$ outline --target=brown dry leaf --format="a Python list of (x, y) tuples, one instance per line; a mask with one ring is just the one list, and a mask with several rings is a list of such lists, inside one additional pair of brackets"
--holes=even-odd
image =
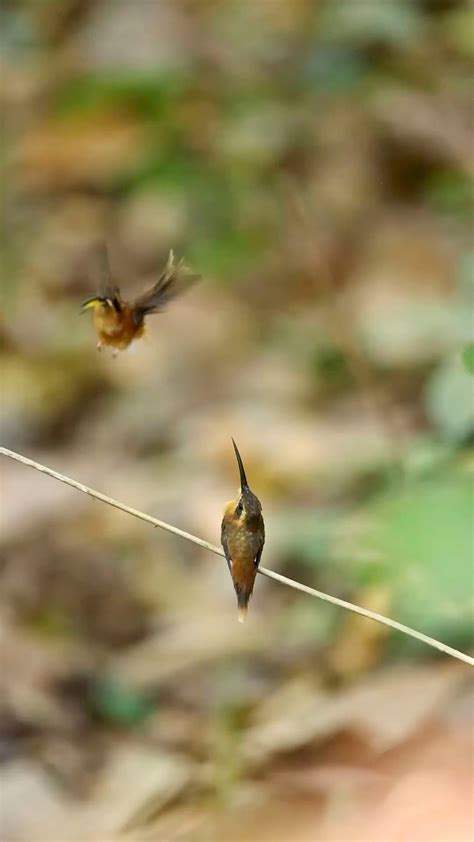
[(192, 779), (194, 770), (191, 761), (183, 756), (172, 755), (150, 750), (132, 743), (115, 749), (112, 753), (108, 766), (104, 769), (101, 781), (95, 795), (96, 810), (100, 813), (101, 824), (104, 829), (115, 830), (125, 827), (132, 829), (146, 823), (152, 815), (160, 811), (169, 800), (176, 797)]
[(398, 142), (422, 150), (426, 156), (428, 150), (451, 164), (460, 167), (472, 175), (474, 163), (472, 144), (472, 126), (470, 118), (471, 110), (467, 100), (463, 103), (449, 97), (399, 89), (385, 92), (376, 105), (377, 116), (393, 138)]
[[(231, 620), (227, 611), (216, 609), (213, 613), (200, 611), (198, 615), (193, 617), (181, 617), (173, 627), (146, 640), (142, 643), (111, 659), (110, 667), (115, 677), (127, 685), (131, 685), (142, 690), (170, 680), (191, 669), (195, 671), (223, 657), (230, 658), (233, 654), (254, 651), (261, 648), (264, 644), (265, 629), (255, 616), (252, 621), (251, 630), (242, 632), (241, 626)], [(250, 630), (250, 620), (246, 623)]]
[[(31, 763), (17, 762), (6, 767), (2, 774), (2, 826), (5, 842), (38, 842), (42, 839), (52, 842), (64, 842), (73, 838), (85, 842), (95, 842), (102, 834), (119, 833), (123, 825), (133, 817), (141, 823), (149, 814), (160, 810), (167, 801), (177, 795), (192, 777), (192, 765), (183, 758), (150, 751), (142, 747), (130, 744), (118, 746), (112, 752), (104, 769), (94, 797), (85, 801), (69, 798), (62, 789), (56, 786), (43, 769)], [(134, 838), (133, 833), (127, 839)], [(23, 809), (28, 803), (28, 810)]]
[(50, 122), (34, 128), (23, 139), (11, 155), (11, 165), (15, 171), (17, 181), (26, 189), (70, 187), (74, 184), (92, 184), (104, 187), (111, 179), (127, 170), (136, 163), (140, 148), (141, 129), (129, 119), (125, 120), (115, 116), (96, 116), (93, 122), (89, 117), (81, 121), (77, 119), (69, 122)]
[(285, 686), (261, 705), (253, 725), (246, 733), (243, 741), (242, 752), (245, 759), (251, 766), (259, 766), (274, 755), (295, 750), (315, 740), (322, 741), (342, 730), (354, 730), (367, 736), (375, 751), (382, 752), (406, 739), (441, 710), (466, 679), (466, 671), (456, 666), (435, 664), (431, 666), (399, 666), (385, 669), (365, 680), (334, 693), (319, 689), (307, 681), (299, 681)]
[(188, 29), (186, 16), (178, 3), (168, 2), (153, 3), (148, 0), (136, 0), (133, 4), (118, 2), (114, 0), (103, 0), (99, 3), (88, 4), (84, 17), (71, 40), (69, 47), (74, 64), (84, 71), (120, 71), (136, 72), (149, 70), (156, 73), (174, 67), (190, 56), (194, 48), (193, 33)]
[(68, 730), (70, 723), (70, 711), (65, 711), (63, 707), (54, 697), (51, 691), (51, 686), (73, 672), (86, 669), (91, 663), (92, 655), (82, 647), (66, 642), (56, 641), (55, 646), (45, 646), (43, 640), (35, 638), (10, 624), (2, 617), (0, 627), (2, 679), (2, 705), (6, 710), (10, 710), (22, 721), (34, 724), (39, 727), (52, 727), (55, 731)]
[(76, 838), (81, 838), (81, 822), (76, 810), (63, 797), (61, 791), (55, 787), (41, 769), (34, 765), (22, 761), (18, 761), (3, 768), (1, 776), (1, 796), (2, 800), (1, 817), (2, 842), (57, 842), (63, 842), (70, 837), (71, 827), (75, 827)]
[[(346, 736), (330, 742), (309, 765), (304, 753), (293, 755), (281, 769), (272, 764), (264, 782), (253, 781), (251, 787), (241, 784), (234, 787), (231, 801), (220, 808), (198, 799), (191, 806), (181, 804), (162, 815), (141, 831), (137, 839), (149, 842), (164, 839), (168, 842), (200, 842), (204, 838), (241, 842), (318, 842), (406, 842), (466, 842), (471, 839), (472, 815), (470, 792), (473, 750), (471, 736), (464, 730), (443, 727), (417, 731), (379, 759), (362, 749), (363, 765), (356, 766), (350, 758), (356, 759), (357, 745)], [(136, 842), (132, 836), (126, 842)]]
[[(379, 763), (375, 759), (363, 770), (333, 766), (328, 752), (326, 766), (301, 767), (300, 777), (313, 777), (314, 788), (301, 786), (299, 796), (292, 787), (284, 789), (285, 779), (277, 775), (275, 792), (273, 773), (266, 789), (260, 789), (258, 801), (248, 800), (244, 809), (236, 807), (219, 816), (214, 815), (215, 838), (233, 842), (327, 842), (447, 842), (467, 842), (472, 839), (473, 818), (472, 803), (472, 766), (473, 748), (470, 736), (465, 730), (440, 729), (411, 736)], [(187, 840), (198, 840), (199, 836), (182, 837)], [(290, 769), (290, 777), (298, 773)]]
[(349, 809), (347, 818), (335, 815), (326, 822), (327, 836), (324, 832), (320, 838), (326, 842), (338, 842), (342, 839), (352, 842), (377, 842), (382, 839), (386, 842), (448, 842), (467, 842), (473, 838), (474, 816), (472, 801), (472, 779), (474, 748), (472, 733), (465, 729), (441, 728), (423, 732), (388, 753), (376, 767), (384, 777), (361, 793), (356, 803)]

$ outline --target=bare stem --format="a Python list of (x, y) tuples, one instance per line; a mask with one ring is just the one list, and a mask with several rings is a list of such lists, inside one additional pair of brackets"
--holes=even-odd
[[(259, 573), (294, 589), (389, 627), (418, 640), (452, 657), (474, 667), (474, 659), (468, 655), (409, 627), (375, 612), (304, 585), (266, 568), (260, 566)], [(193, 543), (218, 555), (223, 556), (223, 551), (218, 547), (204, 540), (105, 495), (24, 456), (1, 446), (0, 454), (23, 464), (49, 476), (93, 498), (109, 505), (143, 521), (167, 531)]]

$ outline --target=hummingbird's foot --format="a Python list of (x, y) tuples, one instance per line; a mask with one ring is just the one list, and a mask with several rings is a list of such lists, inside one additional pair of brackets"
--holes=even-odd
[(97, 351), (101, 352), (102, 351), (104, 346), (103, 345), (102, 341), (98, 341), (96, 346), (97, 350)]

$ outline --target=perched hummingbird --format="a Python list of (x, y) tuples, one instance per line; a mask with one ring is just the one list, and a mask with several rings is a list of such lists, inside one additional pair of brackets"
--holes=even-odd
[(197, 280), (199, 276), (192, 273), (181, 260), (176, 265), (173, 252), (170, 251), (167, 263), (156, 283), (139, 297), (130, 303), (122, 299), (119, 288), (112, 282), (106, 248), (101, 252), (101, 289), (99, 293), (85, 301), (82, 306), (82, 311), (93, 309), (93, 323), (98, 338), (97, 349), (101, 350), (104, 346), (111, 346), (115, 352), (126, 349), (132, 341), (143, 336), (145, 328), (145, 317), (163, 309), (165, 305)]
[(236, 593), (239, 612), (239, 622), (244, 622), (249, 602), (262, 553), (265, 540), (265, 531), (261, 503), (249, 488), (242, 460), (235, 442), (232, 438), (240, 475), (240, 492), (236, 499), (228, 503), (225, 508), (221, 529), (221, 541)]

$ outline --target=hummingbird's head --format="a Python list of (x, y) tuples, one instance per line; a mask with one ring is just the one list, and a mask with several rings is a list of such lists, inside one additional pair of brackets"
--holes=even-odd
[(260, 518), (262, 509), (260, 502), (256, 495), (249, 488), (242, 460), (235, 441), (232, 439), (233, 444), (239, 469), (241, 486), (239, 495), (238, 495), (234, 512), (234, 516), (243, 523), (247, 523), (251, 524)]
[(87, 299), (81, 306), (81, 312), (83, 313), (91, 309), (94, 311), (99, 310), (104, 314), (114, 311), (121, 314), (121, 300), (119, 288), (112, 281), (106, 245), (101, 243), (98, 254), (100, 271), (100, 282), (98, 286), (99, 292), (95, 295)]
[(120, 314), (121, 310), (118, 300), (114, 298), (95, 296), (93, 296), (82, 303), (81, 308), (81, 314), (91, 309), (93, 310), (102, 309), (103, 311), (112, 310)]

